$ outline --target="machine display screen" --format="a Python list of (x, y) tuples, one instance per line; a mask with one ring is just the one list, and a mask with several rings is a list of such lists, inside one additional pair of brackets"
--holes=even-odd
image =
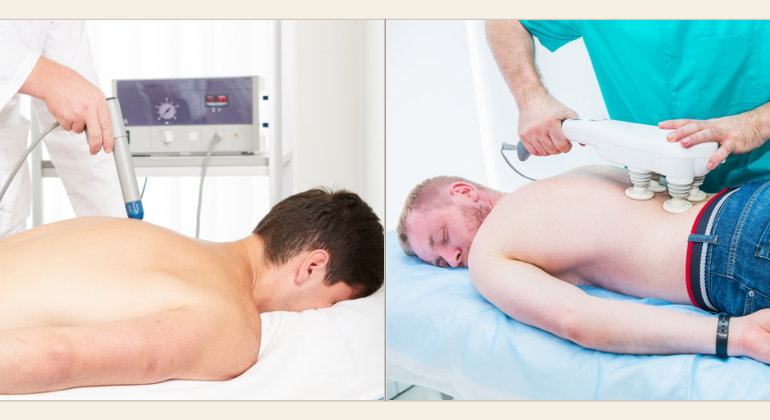
[(217, 107), (228, 106), (228, 95), (205, 95), (205, 106), (210, 107)]
[(234, 124), (251, 125), (259, 104), (255, 102), (253, 83), (256, 78), (252, 77), (230, 78), (146, 80), (114, 80), (114, 87), (116, 95), (120, 101), (125, 127), (184, 125), (211, 125)]

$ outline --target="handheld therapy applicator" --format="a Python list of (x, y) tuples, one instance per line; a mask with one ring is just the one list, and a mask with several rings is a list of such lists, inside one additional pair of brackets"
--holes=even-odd
[[(139, 220), (143, 219), (144, 212), (137, 183), (127, 136), (119, 103), (115, 97), (107, 98), (107, 104), (110, 112), (111, 122), (113, 128), (114, 144), (113, 153), (128, 217)], [(21, 167), (29, 154), (40, 142), (46, 135), (59, 126), (58, 121), (47, 128), (34, 140), (21, 157), (9, 175), (0, 193), (1, 200), (18, 171)], [(85, 132), (87, 139), (88, 135), (86, 128)]]
[(123, 120), (122, 114), (118, 100), (114, 97), (109, 97), (107, 102), (110, 114), (114, 138), (114, 144), (113, 153), (127, 214), (129, 218), (141, 220), (144, 214), (141, 198), (137, 182), (127, 135)]
[[(668, 142), (666, 135), (672, 131), (652, 126), (605, 119), (589, 120), (570, 119), (562, 122), (562, 129), (566, 140), (581, 143), (595, 147), (598, 154), (608, 161), (628, 168), (630, 181), (633, 185), (624, 192), (630, 199), (643, 200), (652, 198), (655, 192), (666, 191), (658, 188), (660, 175), (666, 176), (670, 199), (663, 204), (664, 210), (670, 213), (682, 213), (692, 206), (691, 201), (703, 200), (707, 196), (698, 189), (704, 178), (710, 171), (707, 167), (708, 160), (718, 148), (718, 144), (713, 142), (703, 143), (685, 149), (678, 143)], [(524, 161), (531, 155), (520, 141), (516, 147), (519, 160)]]

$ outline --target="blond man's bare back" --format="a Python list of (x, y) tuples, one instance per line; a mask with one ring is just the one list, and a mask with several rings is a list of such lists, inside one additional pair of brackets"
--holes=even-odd
[[(644, 298), (655, 297), (674, 303), (690, 304), (685, 274), (688, 238), (692, 225), (705, 203), (696, 204), (687, 212), (677, 215), (665, 213), (661, 204), (667, 197), (662, 193), (647, 201), (635, 201), (624, 196), (623, 191), (629, 186), (625, 169), (589, 166), (525, 186), (499, 200), (477, 232), (469, 256), (470, 277), (479, 293), (513, 319), (549, 332), (587, 348), (622, 354), (714, 354), (717, 318), (679, 312), (622, 300), (604, 299), (586, 293), (574, 285), (592, 285), (620, 293)], [(759, 310), (749, 315), (731, 318), (725, 351), (728, 356), (747, 356), (770, 364), (770, 310)]]
[(641, 297), (657, 297), (673, 303), (690, 303), (685, 278), (687, 239), (695, 219), (706, 201), (695, 205), (687, 212), (677, 215), (666, 213), (662, 207), (662, 202), (669, 198), (667, 194), (656, 194), (653, 199), (645, 201), (632, 200), (624, 195), (624, 190), (630, 186), (626, 169), (606, 166), (582, 167), (556, 177), (532, 183), (506, 195), (494, 208), (480, 228), (474, 240), (470, 264), (473, 272), (473, 253), (490, 253), (529, 263), (540, 268), (555, 278), (576, 285), (592, 285), (623, 294)]
[[(30, 366), (28, 374), (41, 376), (38, 380), (52, 382), (49, 387), (25, 389), (20, 385), (30, 378), (21, 378), (0, 392), (32, 392), (88, 385), (129, 383), (151, 383), (173, 378), (206, 380), (227, 379), (239, 375), (256, 362), (261, 332), (259, 315), (252, 296), (252, 284), (244, 279), (243, 272), (249, 269), (242, 263), (234, 263), (231, 252), (242, 252), (238, 244), (215, 244), (192, 239), (148, 223), (125, 219), (87, 217), (46, 225), (0, 240), (0, 340), (13, 338), (15, 346), (29, 340), (29, 352), (49, 352), (32, 359), (47, 366)], [(75, 374), (81, 370), (89, 374), (79, 378)], [(5, 373), (0, 361), (0, 378)], [(69, 377), (64, 383), (60, 381), (62, 375)]]

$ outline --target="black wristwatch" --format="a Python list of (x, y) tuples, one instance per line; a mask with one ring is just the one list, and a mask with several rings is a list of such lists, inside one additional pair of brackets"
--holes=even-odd
[(718, 325), (716, 339), (716, 357), (723, 359), (727, 359), (728, 355), (727, 354), (728, 337), (730, 314), (719, 314)]

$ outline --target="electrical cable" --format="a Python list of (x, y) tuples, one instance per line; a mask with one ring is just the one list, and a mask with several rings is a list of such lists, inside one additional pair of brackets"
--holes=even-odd
[(26, 160), (27, 157), (31, 152), (48, 133), (59, 126), (59, 122), (55, 122), (39, 135), (31, 144), (27, 149), (10, 174), (3, 187), (0, 191), (0, 202), (9, 187), (16, 174)]
[(535, 179), (527, 176), (518, 171), (510, 162), (507, 158), (504, 152), (506, 150), (516, 150), (516, 145), (512, 145), (504, 142), (503, 141), (501, 149), (501, 153), (503, 157), (509, 166), (518, 174), (524, 178), (525, 178), (532, 181), (538, 181)]
[(147, 183), (148, 177), (145, 177), (144, 185), (143, 186), (140, 196), (140, 198), (144, 198), (143, 197)]
[(220, 133), (216, 133), (209, 147), (208, 151), (204, 160), (199, 189), (199, 195), (197, 211), (196, 228), (196, 239), (200, 238), (199, 237), (200, 225), (200, 221), (202, 202), (202, 198), (203, 186), (208, 164), (211, 155), (213, 151), (214, 145), (222, 139)]

